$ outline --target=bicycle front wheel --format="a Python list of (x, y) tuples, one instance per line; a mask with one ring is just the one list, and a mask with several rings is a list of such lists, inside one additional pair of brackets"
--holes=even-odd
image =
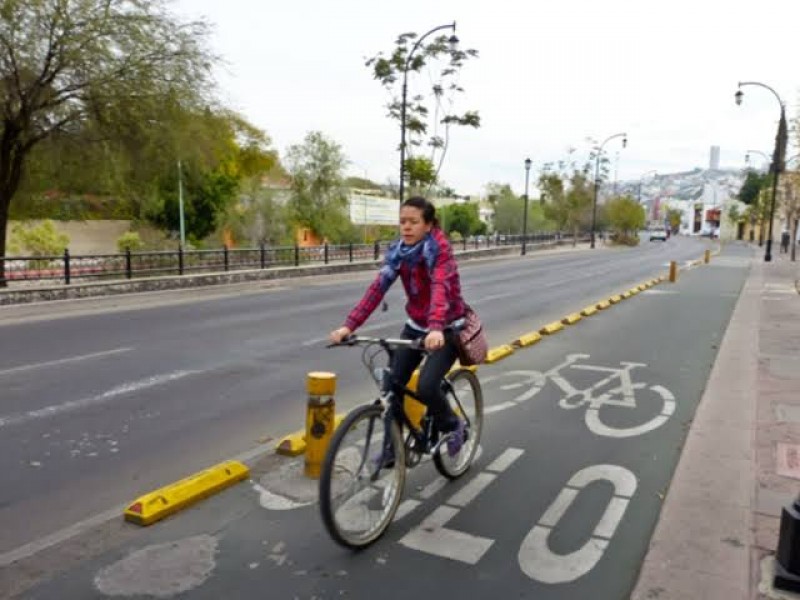
[(390, 524), (400, 502), (405, 481), (405, 454), (401, 433), (395, 421), (387, 429), (382, 407), (378, 404), (358, 407), (348, 415), (333, 435), (322, 468), (319, 486), (321, 516), (328, 533), (340, 545), (354, 549), (366, 547), (378, 539)]
[(453, 456), (448, 451), (447, 444), (443, 444), (433, 456), (434, 464), (441, 475), (450, 479), (455, 479), (459, 477), (470, 467), (478, 448), (481, 436), (483, 423), (483, 400), (481, 387), (476, 375), (470, 369), (459, 369), (448, 376), (449, 386), (446, 386), (446, 397), (451, 410), (460, 418), (465, 420), (465, 438), (460, 450)]

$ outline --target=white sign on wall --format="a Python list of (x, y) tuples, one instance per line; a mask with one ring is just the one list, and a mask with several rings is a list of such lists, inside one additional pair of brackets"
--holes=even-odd
[(399, 201), (396, 199), (352, 194), (350, 198), (349, 210), (351, 222), (358, 225), (398, 225)]

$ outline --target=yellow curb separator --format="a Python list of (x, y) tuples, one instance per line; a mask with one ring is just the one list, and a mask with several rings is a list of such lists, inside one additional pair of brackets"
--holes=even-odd
[(644, 291), (650, 287), (648, 284), (644, 283), (637, 286), (637, 289), (640, 291)]
[[(305, 429), (283, 436), (276, 446), (276, 453), (285, 456), (297, 456), (304, 453), (306, 448), (305, 434), (306, 435)], [(336, 414), (334, 417), (334, 431), (342, 422), (346, 415), (344, 414)]]
[(506, 344), (490, 349), (484, 362), (487, 364), (492, 364), (501, 360), (509, 356), (514, 353), (514, 347), (510, 345)]
[(566, 325), (571, 325), (579, 321), (583, 318), (580, 313), (573, 313), (564, 317), (560, 322)]
[(545, 335), (550, 335), (555, 333), (563, 329), (564, 329), (564, 325), (560, 322), (552, 322), (542, 327), (539, 331), (540, 334)]
[(200, 472), (174, 483), (137, 498), (124, 512), (125, 520), (139, 525), (146, 526), (164, 518), (190, 505), (249, 477), (249, 468), (238, 461), (227, 461)]
[(621, 299), (627, 299), (631, 297), (632, 295), (630, 291), (627, 291), (623, 292), (619, 295)]
[(608, 300), (611, 304), (616, 304), (622, 301), (622, 299), (623, 299), (621, 295), (613, 295), (615, 296), (611, 296)]
[(596, 303), (595, 307), (599, 310), (603, 310), (610, 307), (612, 303), (608, 300), (603, 300), (601, 301)]
[(638, 287), (635, 287), (628, 290), (628, 293), (632, 296), (639, 294), (641, 290), (640, 291)]
[(525, 347), (530, 346), (538, 342), (542, 339), (542, 335), (538, 332), (532, 332), (523, 335), (513, 341), (511, 345), (515, 347)]
[(596, 306), (592, 305), (593, 306), (588, 306), (583, 309), (582, 309), (580, 314), (583, 316), (588, 316), (586, 317), (593, 315), (598, 312), (598, 308)]

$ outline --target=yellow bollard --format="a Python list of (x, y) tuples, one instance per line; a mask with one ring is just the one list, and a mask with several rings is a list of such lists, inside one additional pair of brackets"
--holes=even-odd
[(336, 386), (336, 374), (327, 372), (308, 372), (307, 377), (307, 390), (308, 394), (306, 424), (306, 443), (304, 473), (308, 478), (316, 478), (320, 476), (321, 466), (334, 428), (335, 408), (334, 398)]
[(676, 261), (671, 261), (670, 263), (669, 276), (669, 281), (673, 283), (676, 282), (677, 278), (677, 265)]
[(710, 250), (706, 249), (704, 255), (704, 262), (705, 264), (709, 264), (710, 260)]

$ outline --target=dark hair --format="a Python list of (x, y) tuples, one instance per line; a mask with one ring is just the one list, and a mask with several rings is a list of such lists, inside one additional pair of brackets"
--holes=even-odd
[(415, 196), (406, 200), (402, 203), (401, 208), (407, 206), (416, 208), (422, 211), (423, 219), (426, 223), (432, 223), (434, 227), (439, 227), (439, 222), (435, 215), (435, 208), (433, 204), (422, 196)]

